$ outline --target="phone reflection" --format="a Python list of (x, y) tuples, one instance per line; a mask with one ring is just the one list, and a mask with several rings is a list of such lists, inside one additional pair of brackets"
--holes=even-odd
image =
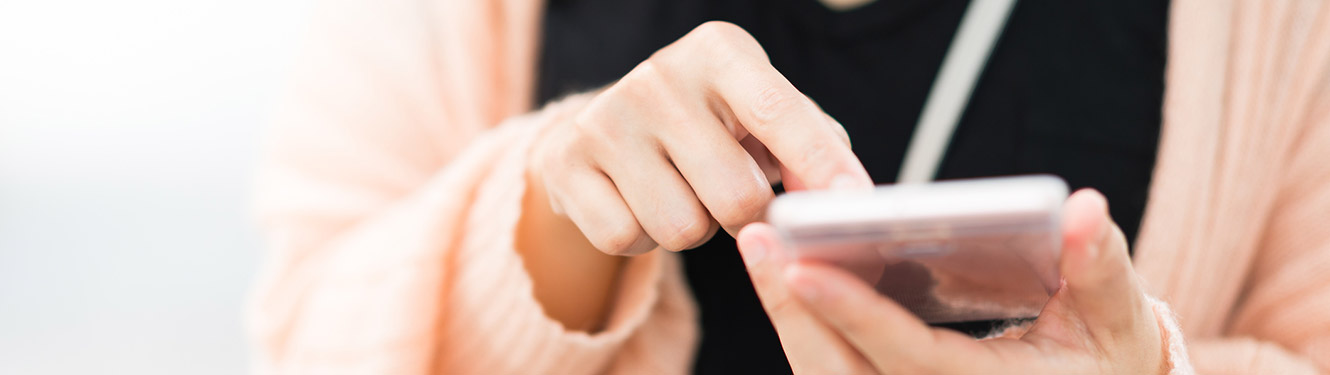
[(911, 238), (894, 238), (888, 241), (850, 242), (843, 241), (796, 245), (801, 247), (796, 253), (799, 259), (828, 263), (849, 271), (929, 324), (1028, 318), (1035, 317), (1059, 286), (1056, 254), (1060, 249), (1060, 243), (1042, 231), (1004, 232), (956, 237), (949, 233), (938, 232), (920, 235), (916, 232)]

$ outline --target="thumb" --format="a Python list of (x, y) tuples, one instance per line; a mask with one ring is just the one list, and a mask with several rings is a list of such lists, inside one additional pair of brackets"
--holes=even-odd
[(755, 290), (764, 309), (770, 318), (793, 370), (797, 373), (832, 374), (873, 372), (867, 360), (836, 332), (820, 320), (792, 293), (785, 281), (784, 272), (793, 259), (788, 258), (786, 246), (775, 229), (769, 223), (751, 223), (743, 228), (737, 236), (737, 244)]
[(1143, 295), (1131, 264), (1124, 235), (1109, 216), (1106, 198), (1096, 190), (1083, 189), (1069, 197), (1064, 207), (1063, 229), (1064, 233), (1061, 269), (1065, 284), (1064, 289), (1069, 307), (1077, 312), (1091, 331), (1096, 331), (1096, 337), (1100, 337), (1099, 333), (1119, 335), (1135, 331), (1141, 317), (1140, 311), (1147, 311)]

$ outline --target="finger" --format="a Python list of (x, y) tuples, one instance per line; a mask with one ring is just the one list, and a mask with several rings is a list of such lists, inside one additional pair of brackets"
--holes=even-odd
[[(952, 331), (931, 328), (901, 306), (881, 296), (861, 280), (846, 272), (827, 265), (812, 263), (796, 263), (787, 267), (783, 276), (791, 289), (818, 318), (830, 325), (856, 348), (878, 369), (890, 373), (898, 372), (907, 373), (960, 372), (964, 369), (977, 369), (974, 365), (991, 362), (974, 340)], [(967, 363), (963, 365), (956, 363), (955, 358), (964, 358)]]
[(711, 216), (731, 235), (737, 234), (742, 227), (761, 218), (767, 205), (775, 195), (765, 175), (755, 160), (709, 111), (700, 109), (688, 117), (692, 121), (678, 121), (682, 124), (658, 133), (662, 145), (675, 166)]
[(706, 234), (700, 239), (698, 241), (687, 247), (687, 249), (694, 249), (703, 245), (713, 239), (715, 235), (720, 228), (719, 224), (712, 218), (708, 226), (709, 229)]
[[(835, 128), (829, 125), (826, 115), (808, 98), (797, 89), (767, 61), (764, 54), (745, 54), (737, 56), (727, 56), (719, 68), (708, 71), (706, 81), (712, 83), (712, 89), (730, 112), (720, 117), (734, 116), (746, 132), (762, 142), (779, 161), (810, 188), (821, 189), (832, 187), (834, 181), (841, 180), (835, 184), (853, 188), (869, 188), (873, 185), (866, 171)], [(716, 53), (730, 53), (723, 49)]]
[[(767, 178), (769, 184), (783, 183), (786, 191), (798, 191), (807, 189), (804, 183), (781, 165), (761, 142), (754, 137), (748, 136), (741, 140), (741, 144), (757, 163)], [(847, 146), (851, 145), (850, 139), (844, 127), (828, 114), (826, 117), (829, 123)]]
[(852, 146), (848, 133), (842, 124), (841, 124), (831, 116), (825, 112), (817, 101), (808, 96), (809, 101), (816, 107), (819, 112), (823, 113), (829, 124), (835, 132), (839, 135), (844, 143), (848, 146)]
[(829, 115), (826, 115), (824, 112), (824, 115), (831, 126), (833, 131), (838, 135), (844, 144), (848, 147), (852, 148), (852, 143), (847, 131), (842, 124)]
[(625, 152), (611, 153), (608, 157), (614, 160), (599, 160), (602, 167), (613, 182), (642, 228), (661, 248), (672, 251), (681, 251), (703, 242), (710, 232), (711, 219), (689, 185), (663, 154), (654, 151), (656, 147), (643, 145), (624, 147)]
[(747, 136), (740, 141), (741, 145), (757, 164), (765, 176), (769, 184), (773, 185), (781, 182), (780, 165), (760, 141), (753, 137)]
[(786, 192), (791, 192), (807, 190), (810, 189), (801, 178), (794, 174), (785, 166), (781, 165), (778, 168), (782, 177), (782, 184)]
[(1152, 319), (1152, 315), (1143, 315), (1139, 313), (1148, 310), (1132, 268), (1124, 236), (1109, 215), (1106, 199), (1099, 192), (1089, 189), (1085, 189), (1072, 194), (1065, 203), (1063, 253), (1060, 268), (1066, 283), (1068, 307), (1076, 312), (1085, 322), (1086, 326), (1096, 333), (1120, 336), (1136, 332), (1143, 316)]
[(774, 156), (796, 176), (813, 188), (823, 189), (832, 187), (833, 181), (842, 180), (836, 184), (864, 188), (873, 186), (871, 180), (861, 164), (835, 128), (828, 126), (825, 116), (779, 74), (768, 67), (731, 75), (717, 82), (717, 90), (744, 128), (767, 147)]
[(875, 372), (864, 358), (828, 326), (813, 316), (805, 305), (793, 297), (786, 286), (781, 271), (788, 263), (779, 236), (769, 224), (755, 223), (747, 226), (739, 232), (738, 245), (754, 287), (765, 310), (771, 319), (792, 367), (795, 373), (830, 374), (870, 373)]
[(643, 230), (611, 180), (600, 171), (589, 169), (579, 169), (554, 178), (563, 178), (567, 180), (550, 186), (568, 186), (570, 191), (560, 192), (559, 205), (573, 223), (581, 230), (591, 244), (601, 251), (614, 255), (635, 255), (642, 254), (654, 249), (657, 245)]

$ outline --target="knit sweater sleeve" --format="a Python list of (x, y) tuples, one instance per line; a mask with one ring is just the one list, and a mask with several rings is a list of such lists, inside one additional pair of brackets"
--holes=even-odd
[[(593, 333), (570, 330), (546, 315), (534, 296), (532, 282), (514, 245), (526, 184), (524, 174), (529, 147), (539, 130), (582, 105), (577, 97), (492, 124), (479, 123), (478, 108), (449, 107), (450, 103), (470, 103), (441, 90), (436, 46), (418, 0), (374, 1), (349, 0), (321, 3), (309, 46), (298, 63), (290, 97), (284, 101), (268, 136), (260, 167), (257, 207), (270, 247), (248, 314), (249, 331), (255, 350), (255, 367), (262, 373), (466, 374), (593, 373), (686, 373), (697, 337), (694, 308), (674, 253), (655, 252), (626, 261), (610, 304), (606, 327)], [(481, 2), (449, 2), (455, 7), (481, 6)]]
[[(1293, 116), (1305, 125), (1287, 148), (1288, 160), (1278, 167), (1282, 169), (1279, 192), (1247, 281), (1225, 338), (1195, 342), (1190, 345), (1194, 362), (1201, 373), (1315, 373), (1330, 372), (1330, 224), (1330, 148), (1330, 83), (1330, 49), (1322, 46), (1307, 53), (1318, 63), (1302, 77), (1310, 82), (1318, 82), (1309, 101)], [(1330, 28), (1323, 28), (1321, 35), (1330, 35)]]

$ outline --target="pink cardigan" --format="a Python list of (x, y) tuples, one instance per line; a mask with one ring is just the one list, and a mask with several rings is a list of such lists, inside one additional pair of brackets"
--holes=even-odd
[[(273, 247), (250, 310), (250, 326), (260, 371), (288, 373), (686, 373), (698, 336), (695, 309), (675, 255), (658, 251), (629, 260), (606, 330), (593, 334), (568, 330), (544, 315), (512, 242), (525, 184), (521, 170), (534, 131), (578, 103), (555, 104), (533, 112), (531, 104), (541, 0), (331, 0), (322, 3), (291, 94), (268, 138), (256, 204)], [(1196, 369), (1204, 373), (1308, 373), (1330, 370), (1330, 0), (1173, 0), (1164, 125), (1158, 163), (1134, 262), (1154, 294), (1171, 303), (1179, 315)]]

